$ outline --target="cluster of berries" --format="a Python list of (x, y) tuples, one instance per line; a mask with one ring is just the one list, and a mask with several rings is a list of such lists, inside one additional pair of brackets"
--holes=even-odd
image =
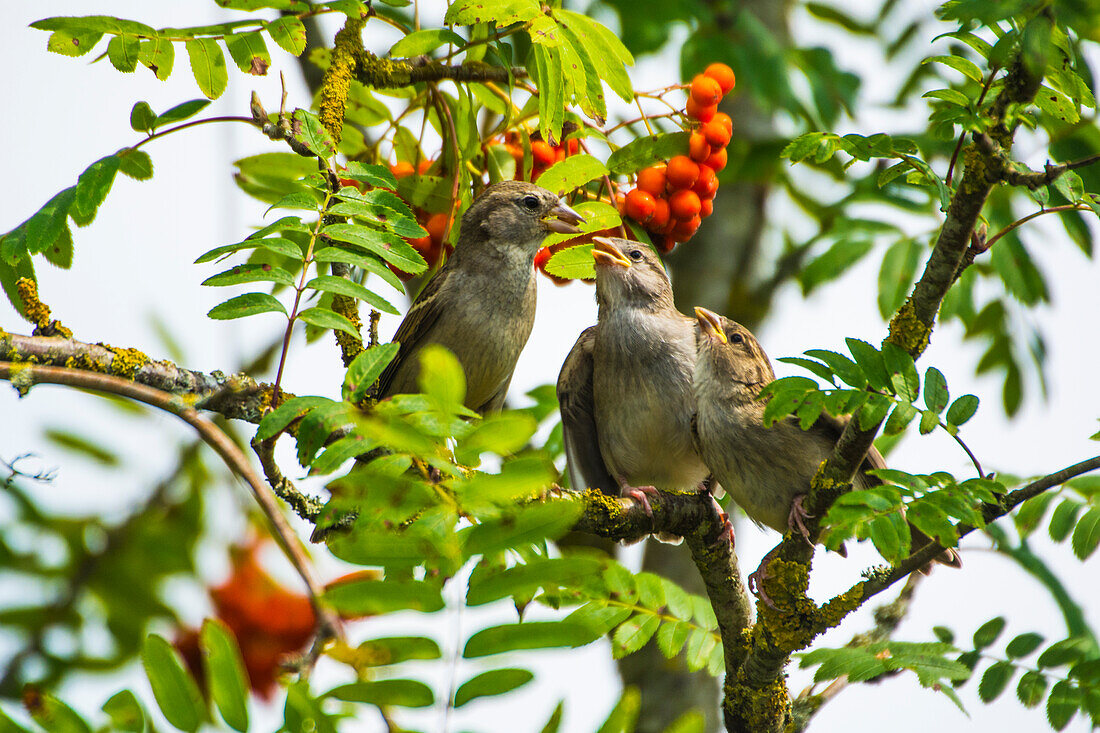
[(653, 235), (654, 243), (662, 253), (668, 253), (679, 243), (687, 241), (695, 234), (703, 219), (713, 212), (712, 202), (718, 188), (717, 172), (723, 169), (727, 162), (727, 147), (732, 135), (732, 119), (727, 115), (717, 111), (718, 102), (735, 86), (734, 72), (725, 64), (715, 63), (694, 78), (691, 84), (685, 112), (688, 117), (698, 123), (690, 134), (688, 155), (678, 155), (665, 163), (649, 167), (638, 172), (636, 187), (622, 199), (621, 212), (640, 224)]

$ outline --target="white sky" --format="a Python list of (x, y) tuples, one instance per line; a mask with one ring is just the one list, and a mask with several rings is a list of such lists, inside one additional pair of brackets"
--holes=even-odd
[[(261, 219), (263, 206), (241, 194), (231, 181), (233, 159), (281, 148), (245, 125), (210, 125), (148, 144), (156, 171), (153, 181), (138, 183), (120, 175), (92, 226), (74, 231), (76, 256), (71, 272), (39, 265), (41, 296), (81, 340), (137, 347), (156, 357), (167, 355), (149, 322), (155, 313), (185, 347), (188, 368), (229, 369), (283, 329), (276, 316), (215, 323), (203, 315), (229, 293), (198, 284), (216, 270), (190, 264), (204, 250), (243, 238)], [(9, 4), (0, 50), (3, 143), (0, 147), (0, 232), (15, 226), (76, 177), (90, 162), (140, 138), (128, 126), (129, 106), (144, 99), (158, 112), (199, 95), (181, 47), (169, 81), (160, 83), (144, 68), (125, 76), (108, 65), (45, 53), (46, 33), (27, 28), (31, 21), (52, 15), (107, 13), (157, 26), (185, 26), (225, 20), (228, 14), (205, 2), (67, 1)], [(987, 469), (1030, 474), (1052, 471), (1096, 454), (1100, 444), (1086, 440), (1096, 429), (1100, 392), (1096, 386), (1100, 269), (1042, 220), (1025, 236), (1052, 288), (1055, 302), (1030, 314), (1048, 338), (1051, 394), (1039, 402), (1032, 384), (1020, 417), (1007, 423), (999, 410), (1000, 379), (971, 376), (980, 351), (953, 325), (938, 329), (921, 366), (936, 365), (946, 374), (953, 397), (969, 391), (982, 397), (983, 408), (963, 433)], [(172, 417), (126, 418), (98, 399), (58, 388), (36, 387), (25, 401), (0, 387), (0, 458), (33, 451), (61, 469), (55, 484), (41, 488), (44, 502), (79, 513), (96, 509), (123, 516), (173, 464), (173, 445), (190, 432)], [(963, 641), (985, 620), (1002, 613), (1010, 618), (1005, 636), (1036, 630), (1052, 641), (1064, 636), (1057, 609), (1040, 588), (975, 536), (964, 542), (962, 572), (937, 571), (923, 586), (898, 639), (928, 640), (932, 624), (949, 624)], [(452, 730), (539, 730), (560, 696), (567, 697), (564, 731), (593, 731), (617, 697), (618, 684), (603, 643), (580, 650), (531, 654), (510, 663), (532, 664), (538, 681), (502, 699), (476, 702), (451, 719)], [(974, 681), (962, 693), (972, 717), (968, 720), (943, 696), (921, 690), (910, 674), (876, 685), (851, 688), (827, 706), (812, 726), (815, 731), (851, 730), (851, 720), (885, 720), (898, 733), (939, 728), (972, 731), (1047, 729), (1043, 710), (1024, 710), (1010, 689), (991, 707), (977, 701)], [(804, 299), (793, 286), (783, 292), (766, 327), (758, 335), (774, 359), (816, 347), (842, 350), (845, 335), (878, 343), (885, 331), (874, 304), (878, 255), (873, 255), (845, 278)], [(536, 326), (513, 381), (513, 396), (552, 380), (579, 330), (596, 318), (592, 289), (579, 284), (560, 289), (542, 281)], [(257, 89), (269, 110), (278, 105), (278, 69), (287, 69), (291, 106), (308, 106), (296, 66), (271, 43), (275, 64), (268, 78), (244, 77), (231, 65), (228, 91), (205, 113), (246, 115), (249, 92)], [(343, 369), (329, 337), (307, 348), (299, 335), (293, 344), (284, 385), (295, 392), (337, 395)], [(948, 437), (908, 438), (891, 457), (892, 466), (919, 472), (943, 469), (967, 476), (968, 462)], [(1100, 599), (1095, 583), (1096, 557), (1081, 565), (1067, 548), (1038, 538), (1034, 544), (1060, 573), (1095, 625), (1100, 623)], [(125, 474), (61, 455), (41, 438), (42, 427), (62, 427), (99, 438), (124, 456)], [(859, 547), (850, 558), (824, 557), (814, 577), (819, 599), (850, 585), (877, 557), (869, 547)], [(84, 680), (63, 690), (63, 697), (90, 715), (119, 686), (148, 691), (136, 669), (123, 678)], [(425, 631), (452, 645), (456, 619), (440, 613), (424, 622), (411, 615), (357, 630), (363, 637)], [(776, 540), (774, 534), (741, 525), (737, 544), (744, 568), (751, 569)], [(676, 64), (648, 61), (635, 76), (654, 88), (675, 82)], [(467, 612), (457, 621), (464, 633), (515, 615), (503, 606), (482, 614)], [(868, 63), (868, 46), (846, 41), (838, 49), (841, 67)], [(868, 625), (865, 611), (825, 638), (825, 645), (839, 645)], [(175, 589), (183, 613), (196, 622), (202, 617), (201, 598)], [(406, 725), (438, 730), (438, 710), (401, 717)], [(27, 591), (0, 576), (0, 605), (24, 598)], [(6, 302), (0, 304), (0, 328), (29, 332)], [(410, 675), (440, 681), (448, 673), (447, 664), (412, 667)], [(200, 555), (208, 569), (225, 566), (216, 542)], [(215, 536), (224, 541), (241, 530), (233, 521), (215, 520)], [(871, 116), (864, 126), (844, 129), (869, 133), (899, 120)], [(380, 730), (380, 721), (368, 717), (348, 729)], [(794, 669), (790, 688), (797, 694), (809, 677)], [(485, 667), (461, 663), (460, 681)], [(211, 501), (223, 507), (241, 494), (224, 493)], [(383, 318), (383, 337), (392, 333), (398, 318)], [(15, 642), (0, 636), (0, 657)], [(802, 18), (795, 29), (816, 33)], [(1069, 730), (1086, 730), (1079, 717)], [(884, 79), (870, 96), (889, 88)]]

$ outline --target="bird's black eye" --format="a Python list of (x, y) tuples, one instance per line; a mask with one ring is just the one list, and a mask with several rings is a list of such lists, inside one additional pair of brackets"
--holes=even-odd
[(636, 261), (642, 260), (643, 256), (640, 250), (634, 249), (629, 254), (630, 258)]
[(527, 195), (521, 199), (521, 205), (529, 211), (535, 211), (539, 208), (540, 204), (538, 197), (531, 195)]
[(742, 334), (736, 332), (729, 335), (729, 341), (732, 343), (742, 343), (744, 339), (743, 338)]

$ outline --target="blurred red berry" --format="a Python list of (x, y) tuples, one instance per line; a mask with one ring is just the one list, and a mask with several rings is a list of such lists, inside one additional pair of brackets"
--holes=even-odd
[(704, 134), (700, 131), (693, 131), (689, 138), (689, 157), (696, 162), (703, 162), (711, 155), (711, 146)]
[(716, 174), (713, 169), (701, 163), (699, 176), (692, 189), (701, 199), (712, 199), (715, 195), (719, 186), (719, 182)]
[(710, 157), (706, 160), (704, 164), (717, 172), (725, 168), (727, 163), (727, 150), (723, 148), (712, 153)]
[(390, 169), (395, 178), (400, 179), (412, 175), (415, 171), (413, 165), (407, 161), (400, 161), (395, 164), (391, 165)]
[(717, 104), (705, 106), (701, 105), (695, 102), (694, 98), (689, 96), (686, 105), (685, 112), (691, 118), (704, 122), (708, 122), (713, 118), (717, 111)]
[(669, 198), (669, 203), (671, 215), (678, 220), (689, 220), (695, 217), (700, 213), (701, 203), (699, 196), (692, 190), (678, 190), (671, 194)]
[(648, 223), (648, 227), (653, 231), (658, 231), (666, 226), (671, 216), (671, 212), (669, 203), (667, 199), (663, 197), (659, 197), (655, 199), (655, 208), (652, 216)]
[(626, 194), (625, 205), (625, 211), (627, 216), (643, 224), (647, 222), (653, 217), (656, 207), (656, 202), (653, 195), (645, 191), (639, 189), (635, 189)]
[[(728, 145), (731, 135), (730, 131), (716, 118), (702, 127), (701, 131), (707, 142), (714, 148), (724, 148)], [(704, 159), (709, 156), (704, 156)]]

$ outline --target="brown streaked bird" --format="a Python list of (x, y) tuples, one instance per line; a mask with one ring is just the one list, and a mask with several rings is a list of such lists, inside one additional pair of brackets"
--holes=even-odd
[(696, 348), (695, 323), (675, 308), (671, 285), (659, 258), (648, 245), (629, 240), (595, 237), (597, 324), (583, 331), (564, 363), (557, 383), (569, 477), (573, 489), (596, 488), (610, 494), (620, 493), (638, 500), (651, 516), (647, 495), (659, 489), (697, 491), (709, 473), (694, 447), (690, 423), (694, 409), (691, 390)]
[(380, 398), (418, 391), (419, 351), (429, 344), (441, 344), (453, 352), (465, 370), (467, 386), (465, 406), (482, 414), (501, 410), (515, 366), (533, 328), (536, 300), (534, 258), (544, 238), (552, 232), (577, 233), (575, 225), (585, 220), (552, 192), (526, 181), (505, 181), (488, 186), (463, 215), (457, 246), (451, 256), (420, 292), (392, 339), (400, 344), (399, 353), (379, 378), (377, 393)]
[[(757, 399), (763, 387), (775, 379), (770, 361), (753, 335), (740, 324), (697, 306), (698, 345), (693, 384), (696, 409), (695, 428), (698, 451), (716, 479), (751, 520), (783, 533), (792, 527), (807, 535), (803, 522), (806, 515), (801, 503), (821, 462), (830, 456), (847, 420), (824, 413), (805, 431), (795, 417), (788, 417), (767, 428), (762, 421), (765, 403)], [(872, 446), (854, 478), (854, 487), (861, 490), (883, 483), (865, 471), (886, 467), (882, 455)], [(909, 524), (914, 550), (932, 541), (930, 537)], [(960, 568), (961, 560), (952, 548), (935, 559), (940, 563)], [(766, 557), (757, 571), (750, 578), (758, 588), (770, 557)]]

